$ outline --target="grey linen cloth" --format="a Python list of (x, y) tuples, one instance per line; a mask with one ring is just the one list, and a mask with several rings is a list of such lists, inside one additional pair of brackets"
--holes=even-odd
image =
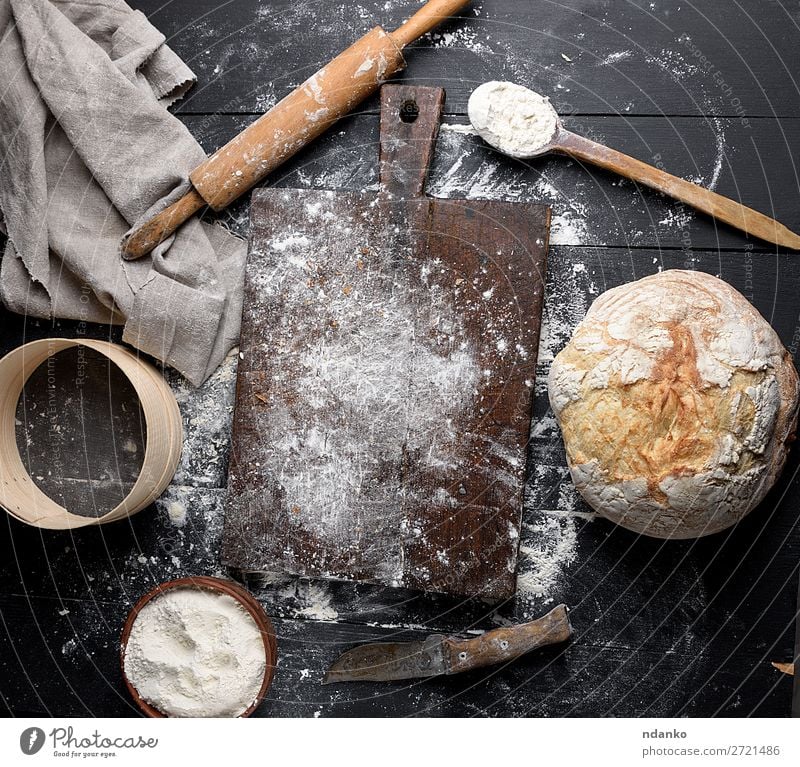
[(124, 324), (123, 340), (177, 369), (196, 386), (210, 375), (238, 339), (246, 243), (221, 227), (190, 219), (173, 238), (142, 259), (127, 262), (119, 255), (120, 240), (131, 226), (181, 197), (189, 187), (188, 174), (206, 155), (182, 123), (165, 109), (194, 83), (194, 75), (165, 44), (165, 39), (140, 12), (131, 10), (122, 0), (0, 0), (0, 221), (9, 236), (0, 270), (0, 298), (10, 310), (27, 315)]

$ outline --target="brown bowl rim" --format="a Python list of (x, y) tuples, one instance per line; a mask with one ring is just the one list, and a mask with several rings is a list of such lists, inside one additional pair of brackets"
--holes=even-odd
[(144, 606), (167, 591), (178, 588), (201, 588), (222, 593), (235, 598), (253, 618), (260, 631), (264, 644), (266, 660), (264, 678), (258, 694), (253, 702), (237, 718), (245, 718), (251, 716), (261, 703), (273, 680), (277, 659), (277, 645), (273, 626), (264, 609), (249, 591), (234, 581), (210, 576), (188, 576), (160, 583), (142, 596), (131, 609), (123, 627), (120, 643), (120, 663), (123, 680), (127, 689), (134, 701), (145, 715), (152, 718), (168, 718), (168, 716), (142, 698), (125, 672), (125, 656), (128, 642), (133, 625), (139, 613)]

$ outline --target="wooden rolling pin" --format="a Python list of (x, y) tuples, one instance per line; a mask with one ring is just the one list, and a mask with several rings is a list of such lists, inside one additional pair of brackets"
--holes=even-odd
[(175, 232), (179, 226), (207, 205), (216, 211), (222, 210), (289, 158), (316, 138), (376, 90), (387, 79), (404, 67), (403, 48), (467, 5), (470, 0), (430, 0), (395, 32), (387, 33), (380, 27), (376, 27), (334, 59), (189, 174), (193, 188), (181, 199), (128, 233), (122, 243), (122, 254), (125, 259), (141, 258)]

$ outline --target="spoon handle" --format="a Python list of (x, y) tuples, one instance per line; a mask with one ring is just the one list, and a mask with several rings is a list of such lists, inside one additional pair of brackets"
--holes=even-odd
[(770, 217), (698, 185), (667, 173), (653, 166), (579, 135), (565, 130), (558, 134), (555, 149), (572, 157), (612, 171), (681, 201), (748, 234), (772, 243), (794, 249), (800, 249), (800, 236)]

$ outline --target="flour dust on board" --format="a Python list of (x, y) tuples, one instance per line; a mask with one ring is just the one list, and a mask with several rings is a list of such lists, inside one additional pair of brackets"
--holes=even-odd
[[(459, 593), (479, 593), (488, 571), (507, 594), (515, 573), (530, 405), (539, 324), (541, 285), (522, 297), (508, 278), (509, 269), (530, 279), (531, 256), (514, 236), (515, 248), (499, 248), (490, 260), (476, 243), (487, 223), (455, 201), (389, 199), (363, 193), (262, 189), (255, 202), (248, 271), (224, 549), (225, 563), (250, 571), (276, 571), (312, 577), (343, 578)], [(466, 229), (452, 236), (453, 217), (464, 216)], [(515, 222), (498, 229), (502, 238), (523, 228)], [(531, 247), (541, 247), (541, 232), (533, 225)], [(484, 551), (490, 566), (474, 556)], [(518, 212), (529, 223), (530, 209)]]
[[(282, 256), (263, 288), (268, 291), (279, 285), (290, 305), (310, 304), (306, 309), (331, 331), (318, 335), (295, 355), (296, 401), (276, 405), (271, 416), (279, 434), (264, 469), (279, 482), (287, 506), (295, 512), (297, 523), (310, 532), (349, 541), (364, 523), (363, 514), (352, 515), (353, 501), (389, 510), (409, 493), (417, 493), (415, 500), (426, 502), (451, 498), (446, 487), (425, 488), (426, 497), (404, 483), (401, 473), (386, 473), (383, 468), (400, 454), (418, 455), (423, 466), (458, 470), (464, 457), (458, 453), (456, 425), (464, 409), (470, 407), (479, 372), (474, 349), (443, 288), (428, 282), (428, 275), (442, 264), (423, 263), (419, 279), (427, 294), (426, 316), (420, 316), (420, 305), (415, 306), (415, 291), (402, 271), (389, 270), (380, 264), (366, 265), (369, 256), (354, 246), (350, 264), (343, 263), (339, 277), (333, 285), (316, 281), (318, 245), (303, 234), (278, 232), (267, 245)], [(312, 204), (305, 209), (312, 220), (318, 208)], [(431, 330), (436, 334), (432, 344), (424, 338)]]

